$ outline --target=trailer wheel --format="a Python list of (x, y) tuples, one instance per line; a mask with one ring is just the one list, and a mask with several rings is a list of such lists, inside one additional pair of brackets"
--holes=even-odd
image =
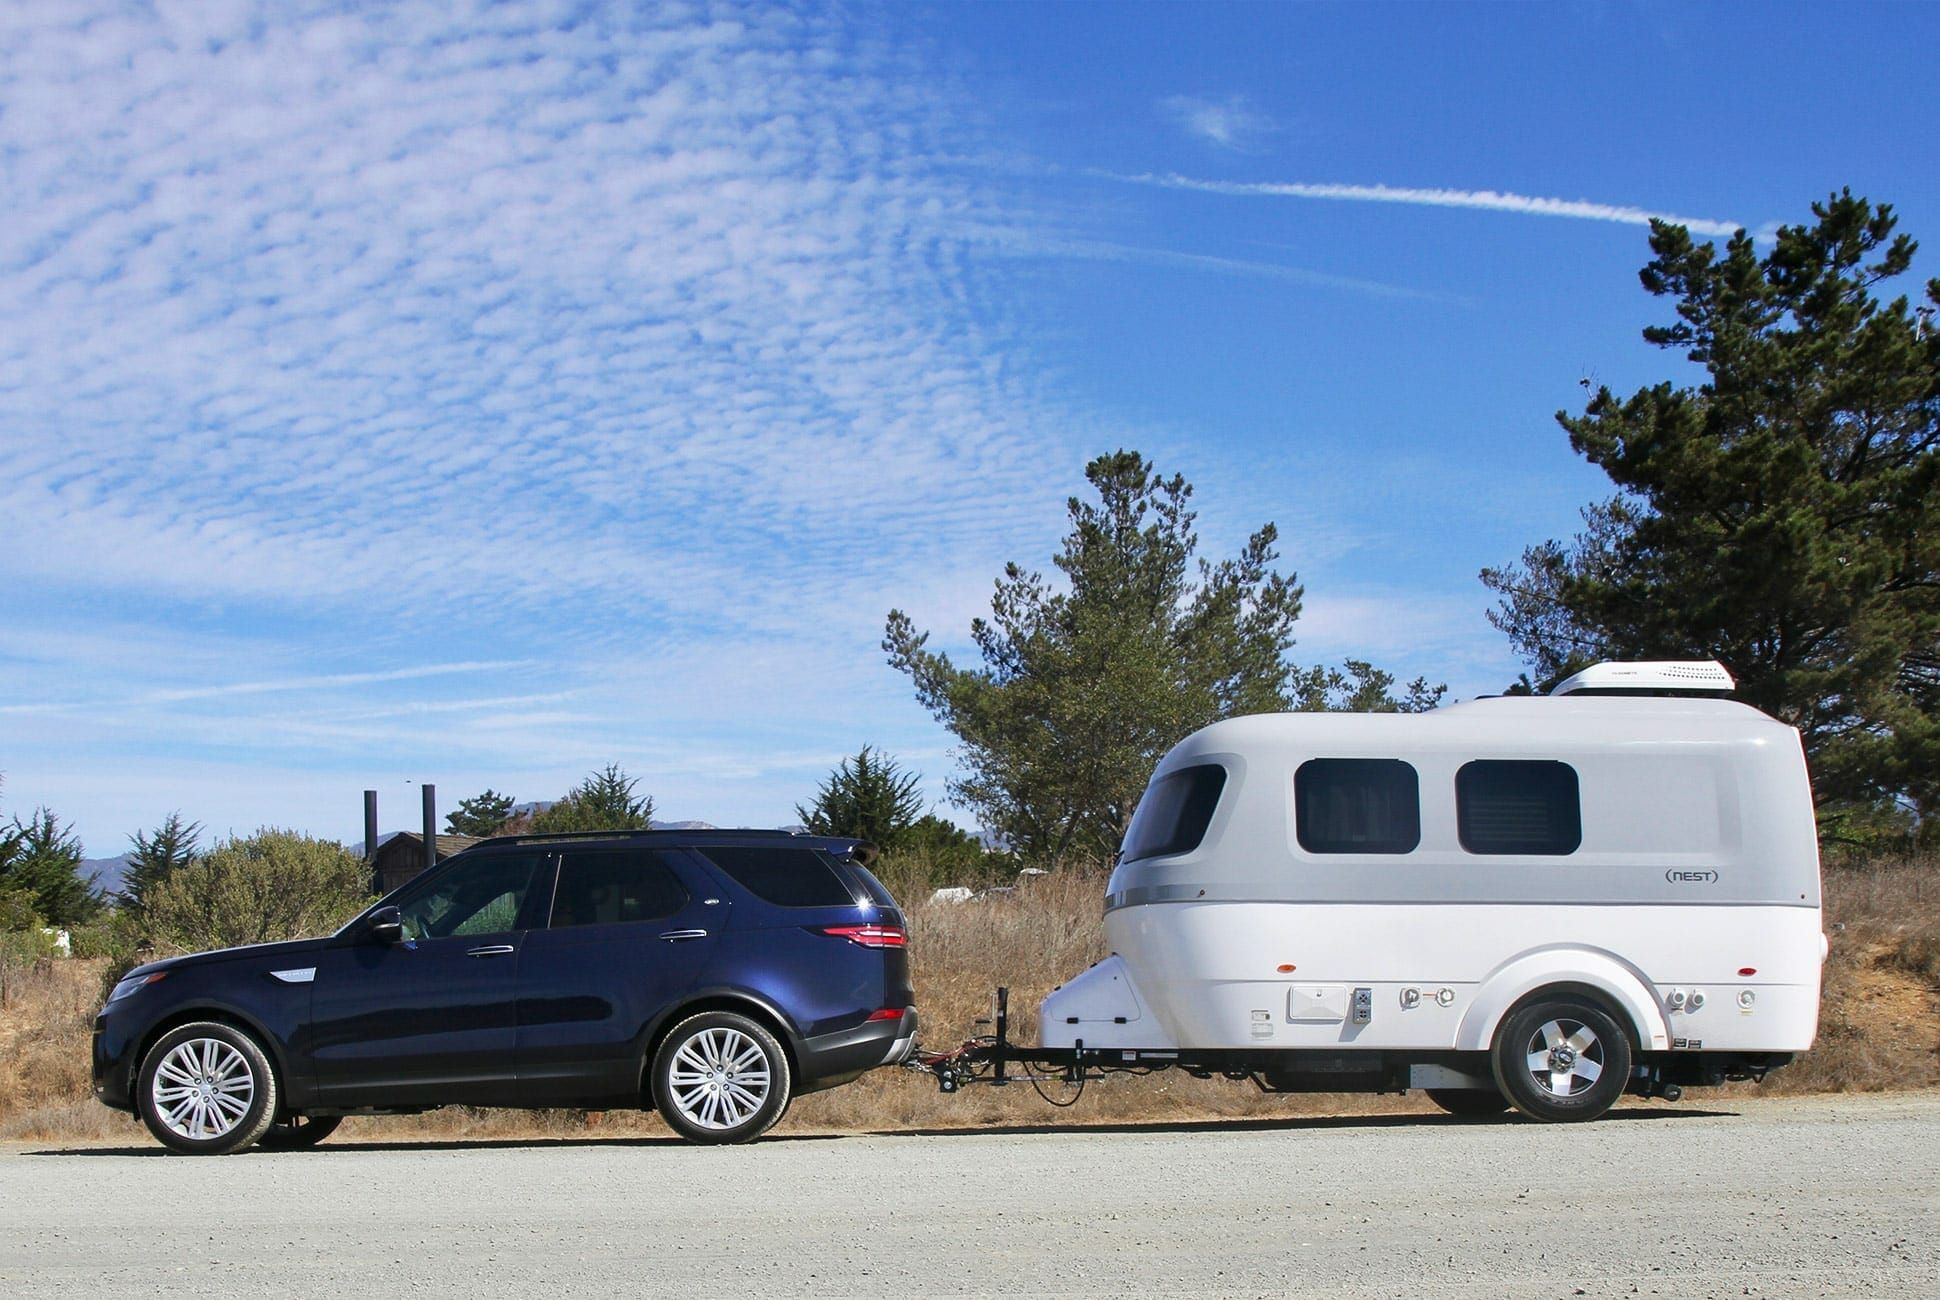
[(1606, 1113), (1623, 1094), (1631, 1071), (1632, 1053), (1628, 1035), (1605, 1010), (1582, 998), (1561, 994), (1540, 996), (1511, 1012), (1498, 1027), (1491, 1054), (1494, 1075), (1503, 1096), (1528, 1118), (1548, 1123), (1592, 1120)]
[(1497, 1115), (1509, 1109), (1511, 1102), (1494, 1088), (1461, 1089), (1425, 1088), (1427, 1098), (1445, 1112), (1455, 1116), (1477, 1118)]

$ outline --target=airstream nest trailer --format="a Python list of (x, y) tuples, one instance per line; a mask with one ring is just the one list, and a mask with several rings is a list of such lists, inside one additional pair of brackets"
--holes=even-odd
[(1113, 955), (1052, 993), (1040, 1008), (1045, 1058), (1224, 1073), (1275, 1090), (1423, 1089), (1458, 1114), (1516, 1109), (1543, 1121), (1596, 1118), (1626, 1092), (1676, 1097), (1679, 1086), (1761, 1076), (1814, 1042), (1824, 948), (1813, 802), (1796, 730), (1724, 696), (1733, 682), (1718, 664), (1600, 664), (1563, 683), (1548, 697), (1490, 697), (1421, 714), (1273, 714), (1222, 721), (1187, 737), (1161, 761), (1136, 812), (1107, 892), (1105, 930)]

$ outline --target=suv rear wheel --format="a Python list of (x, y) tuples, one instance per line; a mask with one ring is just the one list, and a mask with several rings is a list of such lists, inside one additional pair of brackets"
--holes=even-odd
[(670, 1031), (656, 1052), (651, 1070), (652, 1095), (658, 1110), (670, 1127), (688, 1140), (713, 1144), (744, 1142), (759, 1136), (781, 1118), (791, 1099), (791, 1079), (787, 1057), (773, 1035), (757, 1021), (734, 1012), (708, 1011), (686, 1018)]

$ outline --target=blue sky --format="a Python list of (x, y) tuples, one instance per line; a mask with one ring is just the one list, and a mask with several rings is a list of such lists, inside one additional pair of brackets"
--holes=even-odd
[(446, 804), (486, 786), (544, 799), (606, 761), (624, 764), (670, 817), (778, 825), (842, 755), (871, 742), (914, 765), (940, 799), (951, 738), (919, 709), (876, 645), (892, 605), (958, 646), (1006, 559), (1046, 567), (1089, 456), (1132, 445), (1197, 485), (1203, 538), (1218, 553), (1270, 518), (1308, 593), (1296, 660), (1363, 656), (1469, 694), (1501, 688), (1520, 667), (1488, 623), (1476, 570), (1571, 529), (1601, 481), (1573, 458), (1551, 414), (1580, 404), (1584, 378), (1623, 389), (1686, 373), (1637, 337), (1666, 311), (1637, 287), (1646, 213), (1674, 214), (1709, 232), (1795, 221), (1839, 185), (1897, 205), (1907, 231), (1940, 241), (1934, 6), (868, 6), (810, 9), (601, 5), (58, 4), (0, 10), (0, 663), (0, 810), (52, 806), (102, 855), (175, 808), (221, 833), (275, 823), (354, 840), (365, 786), (378, 787), (388, 829), (415, 821), (418, 780), (435, 780)]

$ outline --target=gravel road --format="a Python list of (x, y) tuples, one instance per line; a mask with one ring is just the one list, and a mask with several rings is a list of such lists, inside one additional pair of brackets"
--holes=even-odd
[(121, 1293), (534, 1293), (727, 1295), (970, 1294), (1465, 1296), (1937, 1295), (1940, 1284), (1940, 1093), (1628, 1108), (1597, 1124), (1561, 1127), (1405, 1117), (786, 1138), (741, 1148), (701, 1149), (666, 1140), (328, 1144), (315, 1151), (201, 1159), (163, 1157), (156, 1149), (0, 1147), (0, 1291)]

